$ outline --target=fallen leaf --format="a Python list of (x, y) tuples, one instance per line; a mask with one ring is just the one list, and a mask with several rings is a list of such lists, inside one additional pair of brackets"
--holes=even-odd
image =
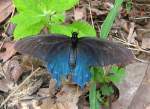
[(0, 23), (4, 21), (13, 11), (15, 9), (12, 3), (12, 0), (0, 0)]
[(44, 80), (41, 78), (40, 79), (29, 84), (29, 85), (26, 92), (28, 94), (26, 95), (31, 95), (36, 92), (38, 91), (36, 90), (40, 90), (39, 89), (43, 83)]
[(76, 20), (80, 20), (85, 18), (86, 16), (86, 12), (85, 8), (76, 8), (74, 11), (74, 19)]
[(49, 88), (40, 88), (38, 92), (37, 91), (37, 95), (44, 97), (49, 95)]
[(119, 23), (121, 24), (118, 26), (122, 26), (121, 27), (125, 32), (129, 33), (129, 22), (124, 19), (121, 19)]
[(13, 36), (13, 33), (15, 29), (16, 25), (14, 25), (14, 24), (10, 22), (8, 25), (6, 32), (7, 35), (9, 36)]
[(19, 65), (19, 61), (16, 59), (14, 58), (16, 57), (13, 58), (5, 63), (3, 67), (5, 74), (7, 78), (8, 79), (12, 81), (16, 81), (14, 82), (18, 81), (18, 80), (22, 74), (23, 72), (23, 70), (20, 64)]
[(1, 79), (0, 82), (0, 91), (7, 92), (10, 90), (9, 85), (10, 83), (11, 85), (11, 82), (5, 79)]
[[(4, 43), (1, 49), (0, 55), (0, 59), (4, 61), (2, 62), (5, 62), (13, 56), (16, 52), (13, 46), (14, 46), (14, 42), (4, 42)], [(4, 49), (4, 51), (1, 50)]]
[(146, 37), (148, 38), (143, 38), (142, 41), (142, 48), (146, 49), (150, 49), (150, 37)]
[(46, 99), (44, 100), (42, 105), (41, 106), (40, 105), (41, 109), (78, 109), (78, 108), (77, 104), (80, 96), (82, 92), (82, 91), (79, 90), (78, 87), (77, 87), (73, 85), (71, 85), (65, 84), (60, 91), (60, 92), (57, 93), (56, 96), (55, 100), (51, 98)]
[(144, 109), (150, 109), (150, 105), (149, 105)]

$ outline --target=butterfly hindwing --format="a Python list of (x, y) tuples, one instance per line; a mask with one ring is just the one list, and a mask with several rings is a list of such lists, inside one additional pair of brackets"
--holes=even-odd
[[(96, 58), (93, 54), (93, 48), (90, 48), (85, 44), (79, 41), (79, 43), (78, 43), (76, 51), (77, 51), (76, 58), (77, 56), (76, 61), (76, 66), (73, 74), (72, 77), (73, 82), (79, 85), (80, 85), (81, 88), (83, 88), (83, 87), (91, 78), (90, 65), (94, 65), (97, 59), (94, 58)], [(95, 55), (97, 55), (96, 53)]]
[(47, 67), (49, 71), (51, 74), (52, 78), (56, 79), (57, 83), (57, 86), (60, 86), (61, 84), (61, 80), (67, 78), (65, 77), (69, 74), (67, 73), (70, 73), (69, 58), (70, 51), (69, 53), (70, 48), (68, 44), (63, 44), (59, 46), (55, 52), (57, 52), (56, 54), (50, 55), (54, 58), (47, 58), (48, 60)]

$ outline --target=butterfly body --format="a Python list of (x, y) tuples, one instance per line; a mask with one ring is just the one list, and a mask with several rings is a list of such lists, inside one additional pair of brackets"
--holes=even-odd
[(76, 49), (78, 41), (78, 34), (75, 32), (72, 33), (71, 41), (72, 45), (72, 49)]
[(21, 53), (31, 55), (35, 57), (39, 58), (45, 62), (47, 66), (48, 70), (53, 78), (57, 80), (57, 86), (61, 86), (61, 80), (62, 78), (66, 79), (67, 75), (71, 75), (72, 77), (72, 81), (82, 87), (89, 81), (91, 77), (91, 73), (90, 72), (89, 67), (94, 66), (105, 66), (111, 64), (120, 64), (124, 63), (125, 64), (130, 62), (133, 58), (131, 51), (120, 45), (107, 41), (100, 40), (95, 38), (86, 37), (78, 38), (78, 34), (74, 31), (71, 38), (64, 35), (58, 35), (54, 34), (48, 35), (41, 35), (37, 37), (26, 38), (16, 42), (15, 47), (16, 50)]

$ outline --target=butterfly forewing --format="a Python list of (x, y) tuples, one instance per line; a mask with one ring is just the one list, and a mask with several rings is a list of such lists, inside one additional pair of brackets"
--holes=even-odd
[(54, 58), (51, 55), (51, 54), (54, 55), (59, 52), (58, 51), (57, 49), (65, 44), (69, 44), (69, 42), (70, 42), (68, 37), (60, 35), (40, 35), (40, 36), (25, 38), (21, 40), (16, 42), (15, 46), (14, 46), (16, 50), (17, 51), (23, 54), (28, 54), (35, 57), (39, 58), (45, 61), (49, 60), (47, 59), (50, 58)]
[(15, 43), (15, 49), (19, 52), (23, 54), (27, 54), (38, 58), (42, 60), (46, 63), (48, 70), (52, 77), (52, 78), (57, 80), (57, 86), (60, 86), (61, 84), (61, 80), (63, 76), (65, 78), (68, 73), (70, 72), (69, 59), (71, 43), (69, 37), (60, 35), (43, 35), (45, 36), (32, 37), (23, 39)]
[(87, 61), (86, 59), (87, 63), (91, 66), (105, 66), (111, 64), (126, 64), (132, 61), (133, 60), (133, 56), (132, 52), (128, 49), (118, 44), (112, 42), (96, 39), (91, 38), (87, 37), (86, 37), (79, 39), (78, 49), (79, 47), (79, 52), (82, 51), (84, 51), (84, 56), (89, 58), (87, 58)]

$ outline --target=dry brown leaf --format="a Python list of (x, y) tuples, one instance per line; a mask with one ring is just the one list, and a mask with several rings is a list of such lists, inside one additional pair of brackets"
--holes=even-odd
[(37, 89), (38, 91), (41, 86), (43, 82), (43, 79), (41, 77), (40, 79), (30, 83), (27, 89), (26, 93), (27, 95), (31, 95), (37, 91)]
[[(64, 85), (63, 86), (60, 92), (57, 94), (55, 99), (50, 98), (50, 97), (47, 99), (43, 100), (42, 105), (40, 106), (41, 108), (39, 109), (78, 109), (77, 103), (78, 103), (79, 96), (81, 95), (81, 91), (75, 86), (67, 85), (68, 84)], [(49, 90), (45, 91), (48, 92), (48, 91)]]
[(3, 52), (0, 52), (0, 59), (4, 60), (2, 61), (5, 62), (13, 56), (16, 52), (14, 48), (14, 42), (5, 42), (2, 47), (3, 50), (3, 48), (7, 50)]
[(142, 41), (142, 48), (146, 49), (150, 49), (150, 37), (146, 37), (148, 38), (143, 38)]
[(76, 8), (74, 11), (74, 19), (76, 20), (80, 20), (85, 18), (86, 16), (86, 12), (85, 8)]
[(49, 88), (40, 88), (38, 92), (37, 93), (38, 96), (42, 96), (42, 97), (50, 95), (49, 94)]
[(8, 25), (6, 32), (7, 35), (9, 36), (13, 36), (14, 28), (15, 30), (16, 25), (10, 22)]
[(150, 105), (145, 108), (146, 109), (150, 109)]
[[(125, 32), (129, 33), (129, 22), (127, 20), (123, 19), (121, 19), (119, 23), (121, 24), (118, 26), (122, 26), (121, 27)], [(117, 22), (116, 21), (116, 23), (117, 23)]]
[(1, 79), (0, 82), (0, 91), (7, 92), (11, 89), (9, 87), (10, 85), (11, 83), (12, 82), (5, 79)]
[(13, 11), (15, 9), (12, 3), (12, 0), (0, 0), (0, 23), (4, 21)]
[(3, 67), (5, 75), (6, 75), (7, 79), (8, 79), (12, 81), (16, 81), (14, 82), (18, 81), (19, 77), (22, 75), (23, 71), (23, 70), (17, 59), (13, 58), (15, 59), (12, 59), (6, 62)]

